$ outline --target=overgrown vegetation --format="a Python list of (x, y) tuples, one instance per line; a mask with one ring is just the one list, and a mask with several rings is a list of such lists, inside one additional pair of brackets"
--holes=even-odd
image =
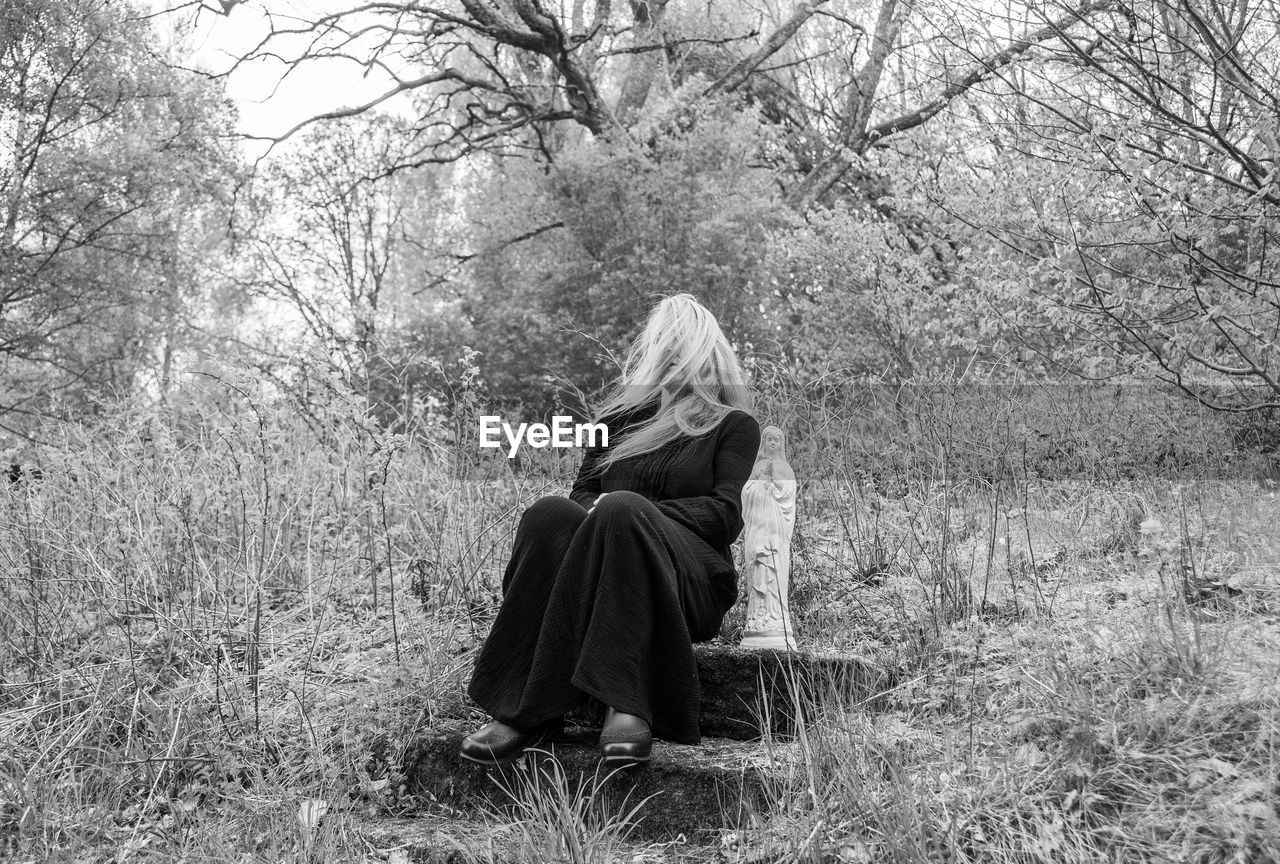
[[(750, 825), (682, 847), (628, 844), (629, 812), (598, 812), (593, 791), (553, 771), (535, 776), (485, 834), (448, 846), (454, 858), (810, 860), (1275, 860), (1276, 823), (1277, 393), (1277, 9), (1273, 0), (979, 3), (828, 0), (801, 3), (389, 2), (323, 14), (267, 0), (161, 4), (98, 0), (8, 0), (0, 14), (0, 376), (0, 676), (0, 856), (17, 860), (404, 860), (408, 847), (379, 841), (365, 818), (447, 812), (405, 782), (404, 754), (437, 719), (474, 719), (461, 685), (496, 606), (499, 576), (521, 508), (539, 495), (568, 488), (575, 456), (530, 450), (514, 461), (474, 446), (478, 414), (584, 413), (655, 297), (688, 290), (715, 312), (751, 370), (765, 420), (781, 424), (802, 489), (791, 600), (804, 647), (852, 651), (893, 671), (898, 685), (869, 705), (833, 697), (798, 706), (813, 719), (799, 742), (778, 742), (779, 777)], [(295, 128), (255, 162), (241, 129), (225, 75), (202, 72), (209, 47), (256, 15), (261, 29), (227, 65), (277, 68), (313, 87), (310, 69), (345, 58), (377, 92), (365, 106)]]
[[(401, 773), (405, 746), (438, 718), (473, 716), (460, 695), (473, 651), (495, 609), (498, 579), (520, 508), (539, 495), (567, 489), (574, 458), (528, 450), (519, 467), (459, 440), (480, 402), (463, 397), (453, 418), (427, 413), (392, 432), (379, 425), (362, 398), (320, 375), (303, 408), (241, 371), (211, 367), (185, 381), (166, 406), (122, 401), (92, 423), (47, 426), (41, 476), (8, 484), (0, 495), (0, 842), (14, 860), (180, 859), (223, 860), (384, 860), (396, 851), (371, 847), (361, 827), (369, 816), (432, 811), (433, 803), (412, 796)], [(1066, 858), (1265, 860), (1276, 855), (1275, 754), (1279, 537), (1270, 488), (1243, 479), (1258, 460), (1227, 446), (1220, 417), (1191, 414), (1156, 448), (1115, 421), (1132, 413), (1072, 417), (1080, 428), (1113, 436), (1095, 458), (1071, 463), (991, 417), (1017, 418), (1037, 390), (917, 387), (910, 399), (819, 398), (761, 380), (765, 416), (787, 416), (803, 491), (796, 543), (795, 617), (805, 646), (853, 650), (902, 673), (873, 714), (837, 701), (806, 707), (813, 720), (758, 823), (696, 847), (737, 861), (774, 847), (799, 860), (1062, 860)], [(526, 797), (515, 849), (578, 842), (579, 860), (604, 860), (595, 844), (621, 842), (626, 813), (584, 818), (583, 791), (561, 777)], [(1164, 446), (1186, 454), (1191, 466), (1157, 457)], [(693, 852), (654, 846), (652, 861)]]

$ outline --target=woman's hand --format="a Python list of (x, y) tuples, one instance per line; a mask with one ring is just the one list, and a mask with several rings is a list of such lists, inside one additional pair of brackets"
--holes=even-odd
[(599, 495), (593, 500), (591, 508), (590, 507), (587, 512), (589, 516), (592, 511), (593, 511), (603, 497), (609, 493), (606, 492)]

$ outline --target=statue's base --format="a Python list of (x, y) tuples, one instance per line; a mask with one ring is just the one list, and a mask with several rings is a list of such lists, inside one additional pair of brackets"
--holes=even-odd
[(750, 649), (796, 650), (796, 644), (793, 637), (781, 630), (774, 631), (746, 631), (740, 643), (740, 647)]

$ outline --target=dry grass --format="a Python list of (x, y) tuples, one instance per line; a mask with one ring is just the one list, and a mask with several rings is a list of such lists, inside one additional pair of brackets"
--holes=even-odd
[(124, 406), (92, 428), (64, 425), (41, 455), (44, 478), (0, 491), (0, 820), (0, 844), (34, 858), (125, 843), (168, 857), (196, 849), (216, 860), (249, 852), (275, 860), (281, 849), (303, 850), (295, 812), (306, 799), (325, 800), (333, 807), (400, 806), (398, 749), (440, 711), (458, 711), (461, 679), (495, 596), (496, 575), (521, 502), (540, 492), (547, 480), (530, 480), (454, 458), (442, 431), (410, 437), (377, 429), (351, 395), (334, 390), (328, 403), (313, 397), (310, 417), (238, 380), (218, 380), (162, 415)]
[[(15, 860), (399, 860), (405, 849), (379, 846), (362, 827), (369, 818), (417, 810), (400, 772), (404, 747), (439, 716), (467, 716), (460, 686), (497, 601), (497, 584), (520, 508), (539, 495), (567, 488), (573, 458), (531, 453), (520, 470), (454, 443), (450, 425), (424, 421), (396, 434), (374, 424), (358, 399), (334, 385), (309, 394), (305, 411), (231, 372), (198, 378), (164, 411), (123, 404), (91, 425), (54, 427), (40, 455), (44, 479), (0, 490), (0, 857)], [(806, 485), (796, 544), (795, 616), (805, 645), (854, 648), (900, 666), (902, 685), (886, 696), (886, 713), (869, 714), (837, 698), (811, 705), (799, 763), (789, 762), (757, 827), (725, 835), (703, 851), (707, 860), (878, 861), (1262, 861), (1276, 859), (1280, 532), (1274, 498), (1248, 483), (1143, 476), (1049, 480), (1028, 469), (992, 478), (991, 465), (1013, 466), (1008, 446), (966, 436), (964, 424), (918, 425), (917, 439), (900, 441), (893, 483), (859, 470), (854, 437)], [(529, 777), (502, 847), (523, 860), (674, 860), (687, 854), (625, 844), (627, 814), (594, 812), (591, 792), (551, 773)], [(487, 861), (494, 853), (462, 843), (458, 857)]]
[[(934, 705), (926, 687), (900, 695), (898, 710), (876, 716), (816, 706), (801, 760), (775, 790), (778, 809), (754, 843), (812, 850), (807, 860), (892, 861), (1271, 861), (1279, 856), (1280, 818), (1274, 804), (1280, 726), (1274, 668), (1262, 669), (1225, 634), (1209, 639), (1189, 623), (1160, 615), (1122, 640), (1105, 643), (1044, 628), (1016, 627), (1012, 632), (984, 634), (981, 623), (965, 629), (972, 646), (954, 674), (959, 696)], [(1268, 645), (1273, 660), (1280, 639)]]
[[(799, 759), (784, 762), (760, 831), (742, 837), (744, 861), (755, 849), (785, 849), (794, 861), (1139, 861), (1256, 862), (1280, 860), (1280, 612), (1280, 509), (1270, 492), (1247, 484), (1203, 481), (1189, 486), (1153, 480), (1110, 494), (1142, 506), (1135, 515), (1121, 507), (1091, 531), (1086, 518), (1098, 491), (1046, 483), (1042, 501), (1011, 513), (999, 510), (994, 497), (957, 495), (952, 507), (951, 594), (938, 590), (937, 566), (918, 562), (920, 512), (901, 501), (858, 505), (877, 514), (862, 535), (843, 535), (813, 574), (826, 583), (808, 604), (797, 628), (811, 646), (838, 640), (861, 648), (890, 639), (906, 680), (889, 695), (890, 711), (871, 714), (854, 707), (834, 688), (810, 705)], [(861, 562), (885, 548), (895, 550), (867, 581)], [(1023, 566), (1035, 555), (1052, 567)], [(947, 602), (955, 595), (974, 598), (964, 605)]]

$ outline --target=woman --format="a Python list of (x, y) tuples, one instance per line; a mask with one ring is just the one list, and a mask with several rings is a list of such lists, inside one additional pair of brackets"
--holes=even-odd
[(740, 495), (759, 447), (759, 425), (748, 412), (752, 400), (734, 352), (711, 313), (687, 293), (661, 300), (632, 346), (618, 384), (600, 413), (609, 430), (609, 447), (588, 448), (569, 497), (549, 496), (536, 501), (522, 517), (503, 579), (503, 603), (477, 660), (469, 688), (470, 696), (496, 719), (462, 741), (461, 756), (490, 765), (514, 760), (589, 696), (607, 706), (600, 744), (606, 762), (641, 762), (650, 759), (652, 735), (681, 743), (697, 743), (700, 692), (691, 642), (713, 638), (738, 592), (730, 545), (742, 528)]

